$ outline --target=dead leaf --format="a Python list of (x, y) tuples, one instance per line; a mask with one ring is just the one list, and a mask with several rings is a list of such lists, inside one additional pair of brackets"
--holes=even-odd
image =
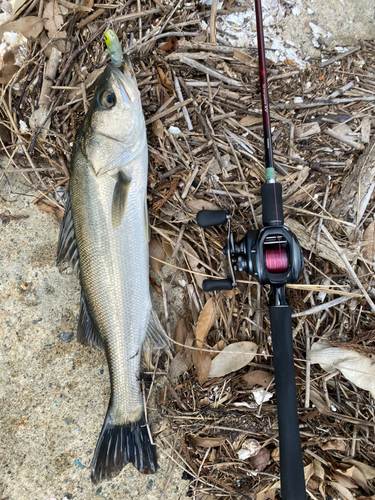
[(152, 130), (154, 135), (162, 139), (163, 139), (164, 135), (164, 127), (162, 122), (159, 118), (158, 120), (155, 120), (152, 124)]
[(220, 352), (214, 352), (215, 351), (222, 351), (227, 344), (226, 343), (224, 340), (221, 340), (211, 348), (214, 351), (210, 353), (211, 359), (211, 360), (215, 358), (219, 353)]
[(371, 466), (358, 461), (353, 459), (345, 459), (342, 463), (347, 463), (353, 465), (354, 465), (361, 471), (364, 476), (366, 480), (371, 480), (375, 478), (375, 468)]
[(295, 137), (299, 139), (304, 139), (320, 133), (320, 127), (318, 122), (309, 122), (311, 123), (306, 123), (299, 126), (295, 128)]
[(28, 0), (15, 0), (15, 1), (12, 14), (12, 18), (18, 17), (17, 16), (18, 11), (23, 7), (23, 6), (26, 2)]
[[(79, 6), (80, 8), (85, 7), (89, 9), (92, 9), (94, 5), (94, 0), (81, 0)], [(77, 12), (77, 16), (76, 20), (78, 21), (84, 17), (86, 16), (89, 11), (85, 9), (86, 10), (80, 11), (82, 12)]]
[(171, 80), (167, 76), (162, 69), (163, 68), (157, 67), (157, 69), (162, 85), (173, 93), (174, 93), (174, 86)]
[[(202, 273), (203, 274), (205, 270), (204, 269), (198, 261), (199, 257), (197, 253), (187, 241), (183, 241), (182, 244), (184, 248), (188, 251), (190, 255), (186, 255), (186, 257), (192, 270), (198, 273)], [(205, 278), (206, 277), (199, 274), (196, 274), (195, 277), (196, 282), (199, 287), (202, 288), (202, 284)]]
[(347, 451), (346, 450), (346, 446), (344, 441), (340, 439), (336, 439), (332, 440), (329, 440), (328, 442), (319, 445), (322, 450), (335, 450), (343, 452)]
[(192, 364), (192, 356), (188, 357), (183, 354), (182, 352), (178, 352), (169, 364), (169, 368), (168, 372), (169, 378), (173, 381), (177, 380), (177, 379), (191, 368)]
[(241, 378), (247, 385), (249, 389), (253, 388), (255, 385), (259, 385), (265, 388), (267, 388), (275, 376), (263, 370), (251, 370)]
[(154, 237), (150, 240), (149, 246), (150, 264), (152, 268), (156, 273), (160, 277), (162, 278), (162, 274), (161, 274), (160, 270), (163, 264), (163, 263), (156, 260), (155, 259), (160, 259), (158, 260), (164, 261), (165, 257), (164, 251), (158, 240)]
[(355, 498), (349, 490), (350, 489), (348, 489), (337, 482), (330, 482), (329, 484), (339, 493), (343, 500), (354, 500)]
[(160, 49), (168, 54), (170, 54), (177, 50), (178, 46), (178, 41), (176, 37), (174, 36), (173, 36), (164, 44), (160, 47)]
[(341, 471), (337, 472), (332, 473), (332, 478), (341, 485), (346, 488), (351, 489), (355, 489), (359, 487), (353, 483), (350, 479), (341, 473)]
[(20, 69), (20, 67), (15, 65), (7, 64), (9, 65), (4, 66), (0, 71), (0, 84), (7, 84), (11, 79)]
[(255, 356), (259, 346), (253, 342), (244, 341), (228, 345), (224, 348), (212, 362), (209, 374), (209, 378), (220, 377), (227, 375), (227, 374), (240, 369), (247, 365)]
[(355, 351), (331, 346), (323, 341), (314, 342), (311, 349), (311, 363), (321, 365), (322, 369), (330, 373), (338, 369), (346, 379), (350, 381), (360, 388), (369, 391), (374, 398), (375, 396), (375, 365), (371, 359)]
[(362, 254), (365, 259), (373, 263), (375, 259), (375, 222), (373, 220), (367, 228), (363, 236), (362, 247)]
[(371, 125), (371, 117), (369, 116), (365, 116), (361, 124), (361, 137), (362, 143), (366, 144), (369, 143), (370, 139)]
[(221, 438), (217, 437), (213, 438), (197, 436), (189, 436), (189, 440), (194, 444), (201, 447), (208, 448), (216, 447), (221, 446), (223, 445), (226, 439), (225, 437), (221, 437)]
[(254, 60), (254, 58), (247, 54), (243, 52), (238, 50), (239, 49), (234, 49), (233, 56), (236, 59), (242, 62), (249, 63), (253, 62)]
[(266, 448), (262, 448), (259, 453), (255, 456), (250, 458), (250, 463), (254, 469), (260, 472), (264, 470), (267, 466), (269, 462), (270, 458), (270, 451)]
[(43, 16), (44, 26), (48, 33), (49, 38), (53, 38), (56, 33), (57, 33), (64, 23), (59, 6), (56, 0), (50, 0), (47, 4), (44, 9)]
[(367, 493), (369, 492), (367, 484), (367, 479), (364, 474), (359, 468), (354, 465), (345, 470), (340, 470), (340, 472), (346, 476), (347, 476), (355, 481), (355, 483), (362, 487)]
[[(199, 315), (195, 331), (196, 347), (201, 348), (199, 347), (207, 348), (205, 344), (209, 332), (215, 323), (215, 317), (213, 303), (213, 298), (211, 297), (206, 303)], [(207, 380), (211, 365), (211, 357), (209, 352), (205, 351), (194, 350), (193, 355), (193, 362), (195, 366), (197, 377), (200, 384), (202, 384)]]
[(4, 124), (0, 123), (0, 137), (4, 144), (10, 144), (11, 142), (11, 135), (9, 130)]
[(253, 115), (249, 115), (240, 119), (239, 123), (244, 126), (251, 126), (260, 123), (262, 123), (262, 117), (260, 117)]
[(173, 254), (173, 250), (174, 251), (172, 246), (167, 240), (163, 238), (162, 243), (163, 248), (165, 252), (170, 260)]
[(55, 216), (59, 219), (63, 218), (64, 213), (61, 208), (52, 204), (53, 203), (50, 204), (46, 201), (41, 200), (36, 204), (37, 208), (38, 208), (43, 211), (50, 215)]
[(39, 17), (33, 16), (28, 16), (20, 19), (16, 21), (11, 22), (4, 25), (0, 28), (0, 39), (2, 39), (4, 32), (19, 32), (27, 38), (37, 38), (43, 29), (43, 21)]
[(271, 458), (276, 462), (278, 462), (280, 459), (280, 449), (281, 448), (277, 447), (272, 451), (271, 456)]
[(185, 202), (187, 207), (191, 210), (193, 214), (197, 214), (200, 210), (221, 210), (218, 206), (208, 201), (204, 200), (203, 200), (196, 199)]
[(325, 475), (324, 470), (319, 460), (315, 459), (310, 464), (305, 467), (304, 468), (304, 474), (306, 483), (314, 476), (318, 478), (319, 480), (319, 488), (318, 488), (323, 498), (326, 498), (325, 493)]

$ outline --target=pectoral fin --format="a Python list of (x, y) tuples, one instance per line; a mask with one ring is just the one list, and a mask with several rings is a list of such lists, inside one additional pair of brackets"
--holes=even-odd
[(131, 180), (128, 176), (119, 170), (117, 177), (117, 179), (114, 191), (112, 205), (112, 224), (114, 228), (118, 228), (121, 224), (123, 220), (125, 215), (128, 197), (130, 188)]

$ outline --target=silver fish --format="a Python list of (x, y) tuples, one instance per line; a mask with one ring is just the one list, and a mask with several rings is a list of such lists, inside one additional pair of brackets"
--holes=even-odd
[(152, 307), (149, 290), (149, 256), (148, 252), (149, 232), (147, 202), (146, 198), (148, 158), (146, 131), (139, 92), (129, 58), (120, 68), (111, 63), (106, 68), (100, 80), (91, 105), (77, 133), (73, 147), (69, 195), (58, 244), (58, 260), (68, 262), (79, 272), (82, 290), (77, 338), (81, 343), (90, 342), (105, 351), (109, 367), (111, 387), (111, 396), (107, 413), (92, 461), (91, 476), (94, 483), (117, 475), (126, 463), (132, 463), (142, 473), (154, 473), (157, 468), (155, 445), (151, 444), (145, 421), (143, 403), (139, 385), (140, 361), (143, 346), (148, 342), (160, 347), (169, 344), (166, 334)]

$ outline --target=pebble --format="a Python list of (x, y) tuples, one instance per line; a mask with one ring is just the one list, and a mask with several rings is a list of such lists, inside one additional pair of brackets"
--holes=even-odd
[(68, 343), (72, 341), (74, 336), (74, 333), (72, 332), (62, 332), (59, 337), (62, 341)]

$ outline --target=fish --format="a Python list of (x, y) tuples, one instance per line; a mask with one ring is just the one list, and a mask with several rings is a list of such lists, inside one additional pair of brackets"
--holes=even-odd
[(67, 200), (58, 243), (57, 261), (69, 264), (79, 275), (81, 286), (80, 308), (76, 339), (83, 344), (92, 344), (105, 352), (110, 374), (111, 394), (107, 412), (91, 463), (91, 478), (94, 483), (116, 476), (126, 464), (131, 463), (142, 473), (155, 473), (158, 466), (155, 446), (150, 438), (139, 384), (141, 354), (147, 347), (161, 348), (169, 345), (168, 337), (151, 303), (149, 287), (149, 246), (150, 236), (147, 202), (148, 153), (145, 123), (140, 96), (130, 59), (124, 56), (120, 62), (110, 62), (102, 74), (90, 106), (76, 134), (73, 147)]

